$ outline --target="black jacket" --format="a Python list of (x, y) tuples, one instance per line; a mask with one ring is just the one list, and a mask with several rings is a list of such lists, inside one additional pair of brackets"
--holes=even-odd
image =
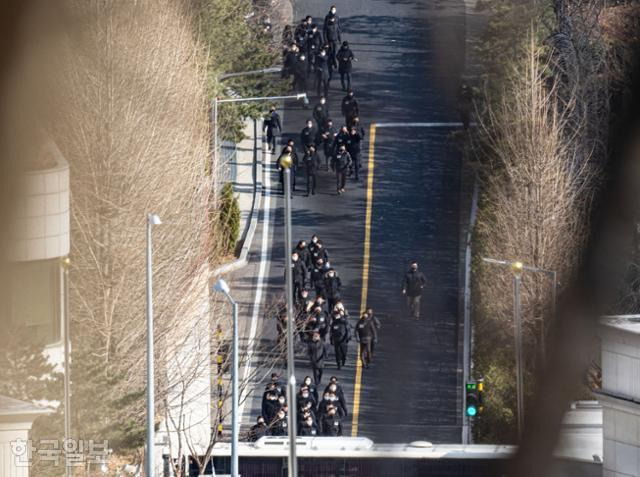
[(327, 264), (329, 260), (329, 256), (327, 250), (323, 245), (321, 248), (317, 246), (311, 251), (311, 259), (312, 259), (314, 263), (316, 263), (318, 259), (322, 258), (325, 264)]
[(323, 104), (319, 103), (314, 107), (313, 113), (313, 117), (316, 122), (320, 126), (321, 130), (324, 129), (328, 116), (328, 108), (327, 103)]
[(330, 12), (325, 16), (323, 31), (325, 39), (325, 42), (336, 41), (341, 41), (342, 28), (340, 19), (338, 15)]
[(332, 416), (324, 416), (322, 419), (322, 436), (342, 436), (342, 428), (341, 419), (336, 412), (336, 415)]
[(348, 343), (351, 338), (351, 333), (350, 326), (348, 322), (345, 318), (341, 318), (333, 320), (331, 327), (331, 333), (330, 338), (331, 344), (335, 345), (339, 344)]
[(314, 144), (314, 133), (313, 128), (306, 127), (304, 128), (303, 128), (300, 134), (300, 138), (301, 144), (304, 148), (309, 147), (309, 146)]
[(287, 418), (286, 416), (282, 419), (276, 418), (270, 426), (270, 434), (273, 436), (284, 436), (288, 435), (288, 427)]
[(355, 58), (354, 54), (349, 48), (341, 47), (337, 54), (338, 68), (339, 73), (351, 73), (352, 69), (352, 63)]
[(361, 150), (361, 146), (362, 136), (357, 130), (355, 134), (349, 134), (349, 138), (347, 142), (347, 148), (348, 152), (352, 155), (352, 157), (359, 154)]
[(255, 442), (260, 438), (268, 434), (269, 429), (265, 424), (256, 424), (250, 428), (248, 439), (251, 442)]
[(366, 343), (372, 341), (377, 341), (377, 331), (374, 322), (368, 317), (363, 319), (359, 319), (356, 325), (356, 334), (359, 342)]
[(309, 58), (313, 58), (319, 51), (322, 47), (324, 42), (323, 41), (322, 33), (319, 31), (314, 32), (310, 31), (307, 36), (305, 43), (307, 53), (309, 56)]
[(337, 171), (344, 172), (349, 168), (352, 163), (352, 159), (350, 154), (346, 150), (343, 154), (338, 152), (332, 161), (332, 168)]
[(318, 430), (316, 426), (312, 424), (313, 425), (309, 426), (305, 423), (303, 423), (298, 434), (298, 435), (302, 436), (313, 437), (318, 435)]
[(407, 296), (418, 296), (422, 294), (422, 290), (426, 283), (426, 279), (423, 273), (419, 271), (410, 270), (410, 271), (406, 273), (404, 277), (402, 286), (402, 290), (406, 292)]
[(306, 283), (307, 277), (307, 268), (304, 262), (300, 258), (296, 261), (291, 264), (292, 270), (292, 276), (293, 282), (297, 284), (302, 286)]
[(323, 56), (318, 54), (315, 59), (315, 69), (317, 77), (321, 80), (328, 80), (329, 76), (329, 59), (327, 55)]
[[(320, 166), (320, 159), (315, 151), (312, 154), (310, 149), (305, 154), (303, 161), (308, 175), (315, 175), (318, 170), (319, 170)], [(311, 255), (309, 252), (309, 260), (311, 260)]]
[(324, 286), (326, 294), (328, 298), (336, 299), (340, 299), (341, 281), (337, 274), (330, 278), (327, 273), (324, 280)]
[(281, 131), (282, 129), (280, 118), (277, 112), (273, 110), (265, 119), (264, 124), (264, 128), (269, 135), (274, 135), (276, 130)]
[(308, 354), (312, 368), (324, 368), (324, 360), (326, 356), (326, 352), (324, 343), (322, 340), (314, 341), (313, 340), (308, 343)]
[(305, 265), (307, 269), (307, 272), (310, 268), (311, 262), (311, 253), (308, 246), (301, 248), (298, 246), (296, 246), (293, 251), (298, 253), (299, 259), (299, 261), (302, 261)]
[(341, 105), (341, 109), (342, 113), (345, 117), (350, 118), (357, 116), (359, 116), (359, 108), (358, 103), (355, 96), (351, 97), (347, 94), (343, 99)]
[(299, 55), (294, 63), (293, 70), (294, 76), (298, 79), (306, 79), (308, 71), (308, 59), (305, 57), (304, 61)]

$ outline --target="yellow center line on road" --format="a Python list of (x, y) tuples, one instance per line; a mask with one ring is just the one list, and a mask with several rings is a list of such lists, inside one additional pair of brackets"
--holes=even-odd
[[(364, 312), (367, 305), (368, 283), (370, 256), (372, 211), (373, 195), (374, 165), (374, 154), (376, 131), (376, 123), (370, 124), (369, 143), (369, 152), (367, 176), (367, 182), (365, 226), (362, 279), (361, 301), (360, 310), (360, 317)], [(360, 405), (360, 395), (362, 380), (362, 363), (359, 350), (358, 348), (357, 353), (355, 383), (354, 386), (354, 398), (352, 420), (352, 437), (356, 437), (358, 432), (358, 424)]]

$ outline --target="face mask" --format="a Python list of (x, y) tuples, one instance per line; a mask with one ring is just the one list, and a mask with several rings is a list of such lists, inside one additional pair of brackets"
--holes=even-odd
[(303, 393), (302, 396), (304, 398), (306, 398), (310, 395), (307, 393)]
[(330, 398), (330, 397), (328, 394), (324, 396), (324, 400), (329, 400)]
[(335, 9), (331, 9), (331, 13), (335, 14), (337, 10)]

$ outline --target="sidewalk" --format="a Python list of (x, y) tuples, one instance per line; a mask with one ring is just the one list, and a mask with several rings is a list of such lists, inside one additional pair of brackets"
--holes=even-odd
[(260, 209), (262, 192), (262, 120), (246, 119), (243, 131), (245, 138), (236, 145), (236, 152), (235, 159), (230, 162), (232, 174), (231, 179), (240, 210), (240, 235), (236, 247), (237, 259), (220, 267), (212, 272), (213, 277), (234, 271), (246, 265), (248, 252), (256, 230), (258, 214)]

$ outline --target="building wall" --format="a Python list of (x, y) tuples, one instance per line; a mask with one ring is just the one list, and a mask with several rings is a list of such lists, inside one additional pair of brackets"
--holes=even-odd
[(602, 343), (602, 389), (599, 399), (603, 407), (603, 433), (604, 440), (603, 477), (640, 477), (640, 320), (633, 317), (609, 317), (602, 320), (600, 335)]

